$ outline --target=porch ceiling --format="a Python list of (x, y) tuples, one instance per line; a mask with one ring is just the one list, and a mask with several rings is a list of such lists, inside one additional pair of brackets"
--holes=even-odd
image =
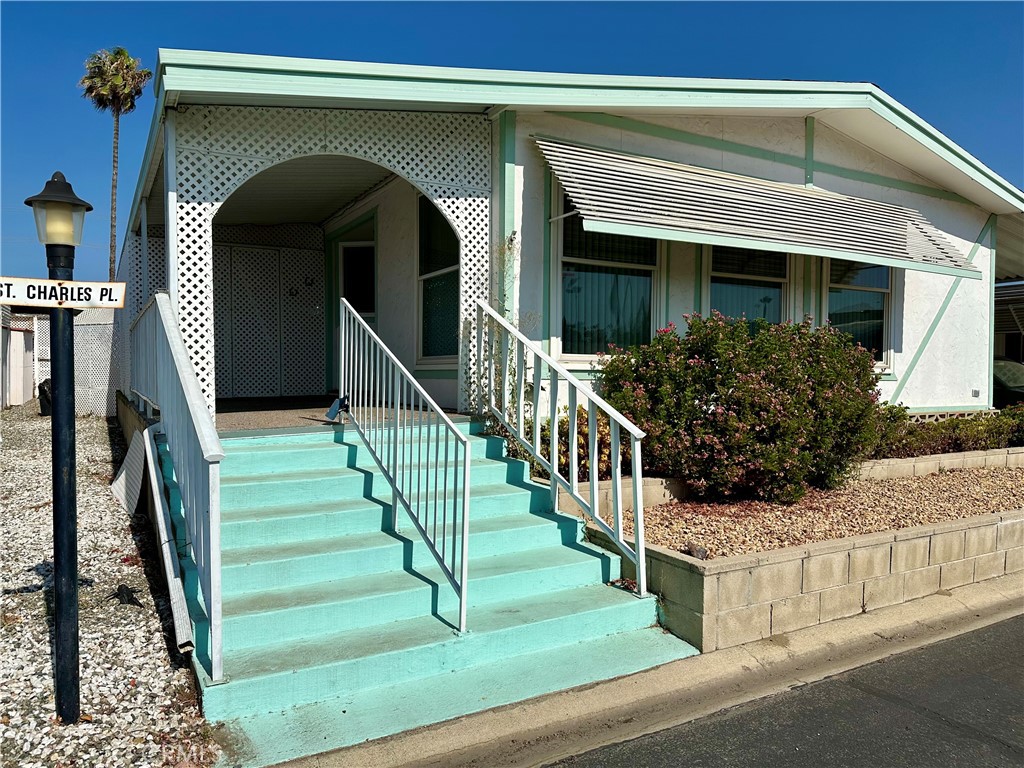
[(215, 219), (217, 225), (248, 224), (270, 225), (297, 222), (321, 223), (347, 206), (392, 175), (391, 171), (373, 163), (345, 156), (328, 156), (324, 155), (294, 159), (272, 167), (258, 174), (243, 185), (224, 202)]

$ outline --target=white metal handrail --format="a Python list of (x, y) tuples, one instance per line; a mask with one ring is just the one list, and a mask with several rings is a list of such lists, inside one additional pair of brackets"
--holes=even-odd
[(470, 454), (467, 436), (461, 432), (344, 297), (340, 309), (339, 395), (347, 402), (348, 417), (392, 488), (392, 528), (398, 529), (398, 506), (403, 507), (459, 598), (459, 632), (466, 631), (470, 478)]
[(130, 329), (132, 357), (131, 390), (160, 411), (160, 430), (165, 436), (180, 494), (187, 543), (196, 566), (209, 623), (210, 639), (211, 680), (217, 682), (223, 678), (220, 527), (220, 464), (224, 454), (217, 431), (171, 308), (167, 293), (156, 293), (134, 321)]
[[(485, 302), (478, 300), (477, 334), (478, 358), (478, 380), (485, 409), (508, 430), (549, 475), (553, 503), (557, 509), (557, 488), (564, 488), (585, 513), (614, 541), (624, 555), (636, 565), (637, 594), (646, 595), (646, 570), (644, 536), (641, 443), (645, 433), (526, 337)], [(598, 413), (603, 413), (609, 420), (613, 526), (608, 525), (600, 515)], [(622, 434), (624, 430), (630, 440), (633, 510), (633, 543), (627, 542), (623, 531)], [(586, 403), (588, 433), (589, 499), (584, 499), (579, 490), (578, 410)], [(568, 477), (562, 474), (559, 433), (560, 384), (566, 383), (566, 400), (568, 423)], [(546, 377), (549, 391), (548, 415), (550, 434), (547, 459), (543, 454), (541, 423), (541, 390)], [(527, 398), (532, 406), (532, 426), (526, 411)], [(527, 370), (531, 374), (528, 388)]]

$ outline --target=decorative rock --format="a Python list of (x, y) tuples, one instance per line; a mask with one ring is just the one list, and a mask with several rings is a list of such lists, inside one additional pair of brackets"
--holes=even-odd
[[(81, 712), (92, 720), (66, 726), (56, 721), (46, 596), (52, 589), (52, 523), (49, 419), (39, 417), (35, 402), (3, 411), (0, 449), (3, 556), (0, 560), (0, 655), (4, 671), (0, 692), (0, 726), (4, 765), (33, 766), (78, 765), (129, 766), (186, 765), (198, 754), (203, 764), (214, 764), (219, 750), (211, 741), (194, 696), (175, 696), (175, 692), (193, 685), (184, 657), (169, 658), (158, 610), (170, 614), (166, 596), (152, 594), (141, 562), (157, 558), (148, 518), (128, 516), (112, 497), (108, 483), (124, 452), (119, 429), (98, 418), (76, 419), (80, 601)], [(141, 608), (102, 599), (122, 585), (139, 600)]]

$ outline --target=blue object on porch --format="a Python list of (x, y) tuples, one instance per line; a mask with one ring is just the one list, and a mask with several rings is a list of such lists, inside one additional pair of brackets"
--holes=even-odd
[(348, 410), (347, 403), (347, 397), (342, 398), (337, 398), (332, 404), (325, 415), (326, 420), (333, 421), (337, 418), (340, 412)]
[[(698, 653), (693, 647), (656, 627), (656, 602), (605, 584), (619, 577), (619, 558), (582, 541), (579, 519), (552, 511), (550, 489), (530, 481), (526, 463), (506, 458), (501, 438), (478, 435), (468, 422), (459, 426), (470, 434), (472, 473), (469, 588), (469, 633), (457, 634), (459, 599), (410, 524), (407, 532), (391, 530), (391, 489), (354, 430), (342, 424), (301, 433), (225, 438), (222, 466), (222, 557), (224, 684), (213, 685), (203, 673), (209, 650), (200, 646), (195, 651), (206, 717), (227, 725), (241, 765), (260, 766), (330, 750), (536, 696), (642, 670)], [(194, 565), (185, 557), (182, 566), (198, 642), (208, 636)], [(178, 498), (166, 451), (164, 475), (172, 501)]]

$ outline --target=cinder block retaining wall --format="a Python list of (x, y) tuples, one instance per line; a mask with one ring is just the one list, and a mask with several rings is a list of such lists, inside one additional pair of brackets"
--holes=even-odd
[(1010, 448), (931, 455), (899, 459), (886, 459), (867, 461), (861, 464), (859, 475), (861, 479), (890, 479), (926, 475), (948, 470), (993, 467), (1024, 467), (1024, 446)]
[[(702, 561), (662, 547), (647, 546), (649, 588), (661, 597), (661, 621), (666, 628), (705, 652), (724, 648), (900, 603), (962, 585), (983, 581), (1009, 573), (1024, 571), (1024, 509), (777, 550), (769, 552)], [(614, 545), (593, 526), (587, 530), (592, 541), (614, 551)], [(623, 561), (623, 574), (632, 577), (630, 562)]]

